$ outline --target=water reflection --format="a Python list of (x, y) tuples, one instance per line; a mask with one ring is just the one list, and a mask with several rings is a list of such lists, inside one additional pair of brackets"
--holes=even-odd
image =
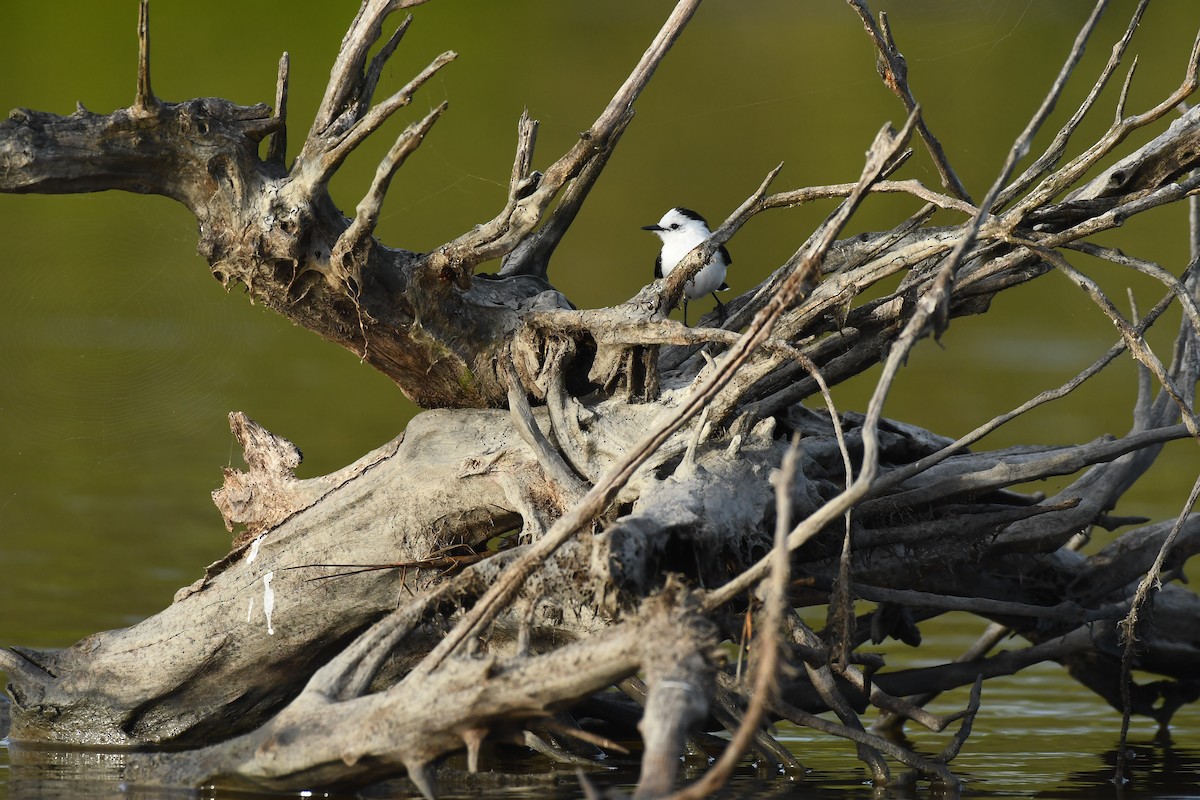
[[(1048, 742), (1037, 730), (1026, 730), (1019, 738), (1025, 747), (1010, 753), (971, 757), (973, 739), (960, 761), (970, 762), (970, 769), (955, 772), (964, 782), (964, 794), (974, 797), (1094, 798), (1100, 794), (1134, 800), (1156, 800), (1196, 796), (1196, 775), (1200, 773), (1200, 749), (1176, 747), (1158, 740), (1134, 741), (1129, 747), (1130, 782), (1117, 792), (1112, 783), (1116, 754), (1114, 748), (1089, 757), (1086, 752), (1044, 752), (1026, 749)], [(229, 792), (158, 789), (125, 785), (123, 779), (126, 752), (35, 748), (9, 744), (7, 751), (0, 749), (0, 798), (54, 800), (79, 797), (112, 798), (179, 796), (223, 796)], [(745, 764), (737, 770), (724, 796), (793, 796), (798, 790), (813, 798), (931, 798), (946, 794), (924, 782), (881, 790), (871, 787), (868, 774), (848, 748), (836, 753), (826, 740), (788, 739), (789, 748), (810, 766), (805, 777), (780, 776), (772, 766)], [(505, 754), (505, 763), (514, 774), (487, 773), (471, 777), (455, 760), (439, 769), (438, 783), (445, 798), (491, 796), (498, 791), (515, 798), (578, 797), (578, 782), (572, 768), (557, 768), (515, 752)], [(637, 780), (637, 763), (612, 763), (588, 776), (597, 787), (631, 791)], [(417, 797), (408, 781), (396, 780), (355, 792), (318, 793), (314, 796)], [(688, 764), (681, 775), (685, 781), (697, 780), (708, 765)], [(239, 797), (272, 796), (238, 792)]]

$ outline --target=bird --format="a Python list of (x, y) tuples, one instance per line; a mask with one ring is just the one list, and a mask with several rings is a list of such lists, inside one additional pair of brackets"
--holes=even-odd
[[(685, 256), (711, 235), (706, 219), (696, 212), (682, 207), (676, 207), (669, 210), (656, 224), (643, 226), (643, 230), (655, 233), (662, 240), (662, 246), (655, 265), (655, 277), (660, 279), (668, 276)], [(685, 285), (683, 301), (684, 321), (686, 326), (688, 300), (696, 299), (710, 293), (717, 302), (719, 315), (724, 319), (725, 307), (715, 292), (729, 288), (725, 282), (726, 272), (731, 260), (728, 250), (722, 245), (712, 256), (706, 265)]]

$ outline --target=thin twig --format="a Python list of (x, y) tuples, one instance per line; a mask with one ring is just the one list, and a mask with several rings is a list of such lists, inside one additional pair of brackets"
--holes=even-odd
[[(1120, 40), (1112, 48), (1109, 59), (1086, 98), (1068, 121), (1063, 126), (1041, 156), (997, 196), (996, 207), (1001, 209), (1054, 165), (1062, 156), (1073, 134), (1096, 101), (1122, 59), (1150, 0), (1141, 0)], [(1132, 68), (1126, 80), (1126, 91), (1132, 75)], [(1118, 121), (1121, 115), (1123, 104), (1118, 104)]]
[(919, 755), (915, 752), (877, 734), (826, 719), (779, 700), (772, 709), (791, 722), (820, 732), (850, 740), (861, 746), (867, 746), (900, 762), (926, 775), (936, 777), (948, 786), (957, 786), (959, 782), (944, 762)]
[(287, 114), (290, 66), (290, 58), (289, 53), (285, 51), (281, 56), (278, 67), (274, 112), (274, 118), (278, 120), (279, 126), (271, 136), (268, 146), (266, 161), (283, 166), (286, 162), (287, 140)]
[[(1061, 192), (1073, 185), (1100, 160), (1106, 156), (1132, 132), (1156, 121), (1172, 111), (1200, 85), (1200, 32), (1193, 44), (1184, 78), (1179, 87), (1161, 102), (1142, 114), (1124, 118), (1110, 127), (1098, 141), (1066, 165), (1049, 176), (1004, 216), (1014, 225), (1030, 211), (1047, 203)], [(1121, 169), (1119, 163), (1088, 184), (1068, 196), (1069, 201), (1100, 197), (1109, 189), (1108, 178)]]
[(1046, 249), (1026, 240), (1020, 242), (1048, 261), (1086, 292), (1093, 301), (1115, 325), (1125, 340), (1126, 345), (1135, 358), (1151, 370), (1169, 396), (1177, 403), (1183, 423), (1192, 436), (1200, 440), (1200, 424), (1189, 404), (1184, 398), (1165, 367), (1144, 339), (1116, 308), (1093, 280), (1071, 266), (1058, 251)]
[[(569, 182), (560, 199), (541, 228), (532, 233), (504, 258), (500, 275), (529, 274), (545, 279), (548, 273), (550, 258), (575, 219), (588, 195), (600, 176), (624, 131), (633, 118), (633, 112), (631, 108), (621, 120), (606, 144), (580, 171), (578, 175)], [(533, 182), (541, 179), (540, 174), (526, 177), (510, 184), (511, 197), (514, 203), (531, 190)]]
[(1185, 322), (1190, 322), (1193, 331), (1200, 335), (1200, 305), (1185, 284), (1184, 280), (1154, 262), (1129, 256), (1121, 251), (1089, 242), (1075, 242), (1065, 245), (1066, 247), (1151, 276), (1163, 284), (1180, 303), (1185, 317)]
[(159, 104), (158, 99), (154, 96), (151, 85), (149, 17), (149, 0), (141, 0), (139, 7), (139, 12), (137, 29), (139, 49), (136, 92), (133, 108), (134, 114), (145, 115), (150, 114)]
[[(372, 47), (382, 34), (382, 25), (385, 19), (397, 10), (419, 4), (425, 0), (407, 1), (399, 4), (391, 0), (363, 0), (343, 39), (321, 102), (316, 113), (302, 152), (301, 159), (307, 157), (311, 145), (315, 145), (352, 103), (352, 95), (361, 88), (368, 55)], [(401, 27), (407, 27), (407, 20)]]
[(700, 0), (678, 0), (673, 10), (635, 67), (588, 130), (583, 132), (574, 146), (547, 168), (533, 188), (525, 193), (510, 192), (510, 199), (495, 217), (436, 249), (426, 257), (424, 269), (440, 272), (446, 269), (468, 275), (479, 263), (508, 255), (540, 224), (545, 213), (565, 185), (577, 177), (595, 158), (607, 158), (628, 120), (628, 113), (667, 53), (679, 37), (699, 6)]
[(359, 116), (366, 112), (370, 105), (384, 68), (403, 38), (413, 19), (412, 15), (407, 15), (401, 23), (393, 32), (389, 39), (372, 58), (366, 70), (356, 101)]
[(315, 158), (306, 158), (304, 151), (297, 159), (295, 168), (302, 168), (306, 190), (310, 192), (325, 185), (351, 152), (361, 144), (398, 110), (407, 106), (421, 86), (457, 57), (457, 52), (447, 51), (437, 57), (423, 70), (407, 84), (391, 96), (374, 107), (351, 125), (346, 132), (338, 136), (332, 144)]
[[(908, 113), (912, 114), (919, 106), (907, 82), (907, 66), (904, 58), (897, 48), (885, 13), (880, 13), (880, 25), (876, 25), (873, 15), (865, 0), (847, 0), (859, 16), (878, 53), (877, 68), (886, 86), (900, 99)], [(940, 143), (929, 129), (923, 116), (917, 111), (917, 131), (930, 154), (940, 174), (943, 186), (949, 189), (961, 200), (968, 204), (972, 203), (969, 194), (952, 168)]]
[(1154, 591), (1160, 588), (1162, 568), (1173, 545), (1200, 496), (1200, 475), (1198, 475), (1189, 495), (1171, 530), (1160, 546), (1154, 562), (1137, 587), (1128, 614), (1120, 624), (1123, 647), (1121, 663), (1121, 693), (1123, 708), (1122, 722), (1114, 780), (1119, 787), (1125, 782), (1125, 751), (1132, 710), (1131, 689), (1134, 652), (1138, 640), (1137, 633), (1140, 614)]
[(375, 230), (386, 194), (396, 173), (409, 157), (420, 145), (433, 126), (447, 108), (447, 103), (443, 102), (430, 111), (422, 120), (411, 124), (401, 133), (389, 151), (379, 163), (369, 189), (357, 206), (354, 220), (341, 234), (331, 251), (330, 262), (338, 272), (355, 280), (353, 291), (357, 292), (361, 287), (359, 264), (365, 257), (365, 251)]

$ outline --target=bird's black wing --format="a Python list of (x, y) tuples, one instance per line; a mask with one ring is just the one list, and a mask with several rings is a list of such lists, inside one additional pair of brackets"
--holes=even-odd
[(662, 266), (662, 256), (660, 252), (656, 258), (655, 264), (654, 277), (657, 279), (663, 279)]
[(732, 263), (732, 260), (729, 252), (723, 244), (718, 251), (719, 254), (724, 257), (727, 266)]

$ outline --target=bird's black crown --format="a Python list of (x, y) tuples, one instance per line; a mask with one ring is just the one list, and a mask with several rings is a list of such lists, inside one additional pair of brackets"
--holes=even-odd
[(690, 209), (682, 207), (677, 207), (673, 210), (690, 219), (701, 222), (703, 224), (707, 227), (707, 221), (702, 215)]

